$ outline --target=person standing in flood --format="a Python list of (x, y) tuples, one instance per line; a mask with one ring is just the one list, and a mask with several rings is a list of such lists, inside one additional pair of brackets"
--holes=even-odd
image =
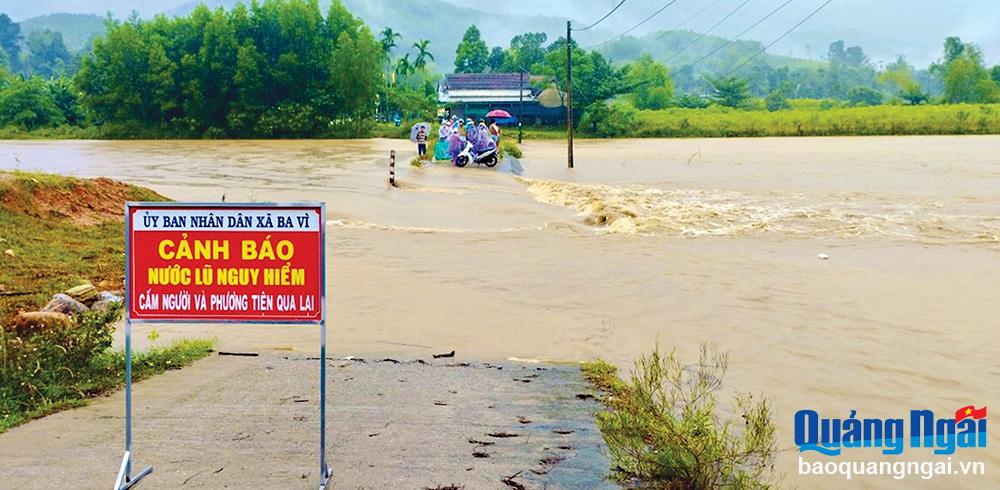
[(418, 160), (425, 160), (427, 156), (427, 128), (428, 127), (424, 126), (419, 127), (415, 138), (416, 140), (418, 152)]
[(448, 137), (448, 147), (452, 163), (457, 164), (458, 156), (461, 152), (464, 146), (462, 138), (459, 132), (458, 124), (451, 128), (451, 133)]
[(500, 136), (501, 138), (502, 131), (500, 127), (495, 118), (493, 118), (491, 123), (489, 127), (489, 130), (491, 137), (495, 143), (499, 146)]

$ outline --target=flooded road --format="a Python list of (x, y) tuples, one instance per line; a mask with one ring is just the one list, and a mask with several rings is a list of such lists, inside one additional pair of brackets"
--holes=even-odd
[[(601, 357), (624, 366), (659, 343), (693, 362), (700, 342), (713, 342), (732, 353), (725, 389), (763, 393), (774, 401), (781, 448), (780, 468), (796, 486), (812, 487), (821, 481), (794, 475), (798, 454), (792, 450), (792, 414), (809, 407), (828, 417), (903, 417), (910, 409), (931, 408), (941, 417), (959, 407), (988, 405), (1000, 391), (997, 331), (1000, 321), (1000, 136), (930, 137), (582, 141), (577, 148), (577, 169), (566, 170), (565, 149), (559, 142), (526, 142), (522, 176), (475, 168), (409, 167), (413, 146), (401, 141), (284, 141), (0, 142), (0, 168), (48, 171), (80, 176), (106, 176), (145, 186), (180, 201), (323, 201), (327, 202), (330, 345), (338, 355), (374, 352), (418, 356), (455, 349), (464, 358), (569, 361)], [(156, 326), (162, 335), (217, 336), (229, 348), (315, 350), (317, 332), (310, 327)], [(974, 488), (996, 479), (1000, 455), (995, 449), (957, 453), (955, 460), (986, 460), (987, 477), (947, 480), (948, 486)], [(386, 185), (388, 150), (398, 150), (400, 190)], [(882, 479), (863, 479), (862, 485), (940, 486), (940, 481)], [(934, 460), (930, 451), (912, 450), (908, 460)], [(1000, 446), (1000, 436), (993, 430), (988, 445)], [(832, 488), (844, 480), (822, 480)]]

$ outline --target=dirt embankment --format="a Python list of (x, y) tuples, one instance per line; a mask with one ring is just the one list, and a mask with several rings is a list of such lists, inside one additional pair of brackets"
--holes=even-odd
[(0, 173), (0, 325), (20, 311), (33, 311), (47, 304), (53, 294), (81, 284), (92, 283), (106, 290), (121, 290), (124, 277), (124, 235), (122, 229), (125, 202), (132, 201), (162, 201), (166, 198), (150, 190), (104, 178), (82, 179), (49, 174), (14, 171)]
[(10, 213), (48, 220), (56, 220), (83, 226), (123, 221), (123, 205), (129, 201), (162, 201), (166, 198), (150, 190), (106, 178), (85, 179), (23, 172), (0, 172), (0, 206)]

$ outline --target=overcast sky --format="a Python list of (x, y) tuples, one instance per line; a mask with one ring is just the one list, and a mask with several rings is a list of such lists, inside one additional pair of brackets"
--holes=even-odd
[[(952, 34), (982, 46), (989, 65), (1000, 63), (1000, 0), (834, 0), (831, 4), (772, 49), (772, 53), (818, 58), (824, 55), (830, 42), (841, 39), (849, 44), (859, 44), (877, 61), (891, 59), (901, 53), (920, 67), (939, 58), (943, 39)], [(102, 14), (109, 10), (122, 18), (134, 9), (144, 16), (170, 10), (190, 0), (0, 0), (0, 12), (6, 12), (16, 20), (51, 12), (77, 12)], [(517, 14), (571, 18), (579, 24), (595, 21), (620, 0), (499, 0), (472, 2), (465, 0), (443, 0), (467, 7)], [(580, 35), (582, 44), (595, 43), (624, 31), (666, 4), (670, 0), (626, 0), (625, 4), (598, 29)], [(769, 43), (826, 0), (792, 0), (790, 4), (744, 37)], [(652, 31), (671, 28), (716, 0), (678, 0), (632, 34), (638, 35)], [(730, 37), (754, 23), (786, 0), (749, 0), (746, 6), (717, 28), (714, 34)], [(719, 0), (715, 6), (683, 27), (703, 32), (744, 0)], [(464, 29), (460, 19), (456, 19), (456, 29)], [(492, 43), (500, 42), (489, 38), (489, 33), (483, 33)], [(326, 6), (330, 0), (320, 0)]]

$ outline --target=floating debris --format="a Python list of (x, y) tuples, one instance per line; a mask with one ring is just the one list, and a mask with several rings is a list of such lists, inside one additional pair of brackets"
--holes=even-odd
[(488, 433), (487, 436), (497, 438), (508, 438), (519, 437), (519, 435), (514, 433), (510, 433), (502, 431), (498, 431), (500, 432)]
[(518, 470), (518, 472), (510, 476), (502, 478), (501, 482), (514, 489), (519, 490), (526, 490), (526, 487), (522, 484), (513, 480), (516, 478), (523, 472)]

